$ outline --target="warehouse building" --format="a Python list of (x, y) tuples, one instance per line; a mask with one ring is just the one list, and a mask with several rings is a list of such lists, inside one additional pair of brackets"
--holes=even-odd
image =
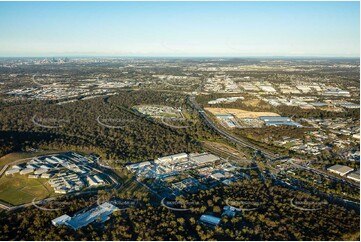
[(353, 170), (354, 169), (347, 166), (341, 165), (336, 164), (338, 165), (334, 165), (326, 169), (329, 171), (335, 173), (339, 175), (344, 176), (348, 173), (352, 172)]
[(278, 116), (262, 116), (258, 118), (263, 121), (264, 121), (266, 125), (271, 126), (286, 125), (291, 126), (302, 127), (302, 125), (298, 123), (293, 121), (291, 118)]
[(180, 154), (176, 154), (168, 156), (161, 157), (154, 160), (155, 165), (156, 164), (169, 163), (176, 162), (183, 159), (187, 159), (188, 157), (189, 156), (185, 153), (178, 153)]
[(210, 215), (202, 215), (199, 220), (202, 223), (204, 223), (208, 225), (215, 226), (219, 225), (221, 220), (221, 218)]
[(52, 224), (55, 226), (56, 226), (64, 224), (71, 219), (71, 217), (65, 214), (52, 220)]
[(357, 182), (360, 182), (360, 170), (356, 170), (358, 171), (351, 172), (351, 173), (347, 175), (347, 179), (348, 178)]
[(143, 168), (147, 166), (149, 166), (152, 164), (148, 161), (144, 161), (146, 162), (142, 162), (134, 164), (127, 165), (126, 168), (131, 171), (137, 170)]
[(109, 215), (110, 215), (118, 209), (117, 207), (109, 203), (105, 202), (97, 207), (85, 212), (80, 213), (72, 217), (71, 217), (67, 215), (66, 214), (52, 220), (52, 225), (57, 226), (63, 224), (64, 224), (70, 227), (75, 230), (76, 230), (83, 227), (88, 225), (96, 220), (103, 223), (104, 222), (109, 219)]

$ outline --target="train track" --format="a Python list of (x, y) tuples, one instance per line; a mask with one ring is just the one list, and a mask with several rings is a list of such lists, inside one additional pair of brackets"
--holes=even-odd
[(209, 127), (215, 131), (229, 141), (233, 143), (241, 146), (255, 151), (260, 152), (268, 159), (274, 160), (279, 158), (279, 156), (272, 153), (254, 145), (235, 136), (223, 129), (215, 125), (211, 119), (200, 106), (199, 106), (194, 97), (190, 97), (188, 98), (194, 109), (197, 110), (201, 118), (206, 124)]

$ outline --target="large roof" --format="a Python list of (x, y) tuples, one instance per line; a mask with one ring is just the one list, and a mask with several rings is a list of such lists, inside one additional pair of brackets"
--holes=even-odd
[(220, 222), (221, 220), (222, 219), (211, 215), (203, 215), (200, 217), (200, 221), (203, 222), (204, 222), (214, 225), (218, 225)]
[(219, 160), (219, 157), (212, 154), (203, 154), (196, 156), (192, 156), (191, 159), (196, 162), (198, 163), (213, 162)]
[(274, 116), (260, 116), (259, 118), (262, 120), (267, 121), (272, 121), (285, 122), (289, 121), (288, 122), (292, 120), (288, 117)]
[(98, 219), (102, 222), (106, 221), (108, 218), (108, 216), (118, 209), (117, 207), (111, 204), (106, 202), (91, 210), (77, 215), (71, 218), (71, 220), (67, 221), (66, 224), (70, 226), (74, 229), (77, 229), (85, 226), (94, 221)]
[(335, 165), (328, 168), (328, 170), (335, 171), (342, 173), (346, 173), (351, 171), (354, 169), (347, 166), (341, 165), (336, 164), (338, 165)]

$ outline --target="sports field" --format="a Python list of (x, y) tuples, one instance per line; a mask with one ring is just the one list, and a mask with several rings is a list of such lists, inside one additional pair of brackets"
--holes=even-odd
[(35, 197), (36, 200), (41, 199), (54, 195), (53, 189), (47, 184), (48, 179), (32, 179), (27, 177), (27, 175), (14, 174), (7, 176), (3, 175), (0, 179), (0, 200), (9, 203), (13, 205), (18, 205), (31, 202)]
[(27, 175), (14, 174), (14, 175), (7, 176), (3, 175), (0, 179), (0, 200), (9, 203), (13, 205), (18, 205), (31, 202), (34, 198), (39, 199), (43, 199), (54, 195), (54, 191), (47, 183), (48, 179), (40, 179), (42, 178), (34, 179), (28, 178)]

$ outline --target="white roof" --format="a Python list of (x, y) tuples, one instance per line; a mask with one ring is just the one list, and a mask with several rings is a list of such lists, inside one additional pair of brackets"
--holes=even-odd
[(354, 170), (353, 169), (353, 168), (347, 166), (341, 165), (337, 165), (339, 164), (332, 166), (327, 169), (327, 170), (334, 171), (341, 173), (347, 173)]
[(346, 176), (348, 177), (346, 178), (350, 178), (356, 180), (360, 180), (360, 171), (358, 170), (358, 171), (352, 172)]
[(35, 170), (34, 174), (40, 174), (45, 173), (49, 170), (48, 169), (42, 168)]
[(125, 166), (129, 169), (136, 168), (138, 168), (150, 165), (151, 163), (148, 161), (144, 161), (146, 162), (143, 162), (132, 164)]
[(17, 168), (13, 168), (8, 170), (4, 173), (7, 175), (10, 175), (16, 173), (17, 173), (21, 170)]
[(71, 219), (71, 217), (65, 214), (52, 220), (53, 225), (59, 225), (63, 224), (67, 221)]
[(180, 154), (175, 154), (171, 156), (172, 158), (173, 159), (177, 159), (186, 158), (189, 156), (185, 153), (178, 153)]
[(198, 163), (213, 162), (219, 160), (219, 157), (212, 154), (200, 154), (202, 155), (194, 156), (193, 155), (192, 160)]
[(214, 173), (211, 175), (211, 176), (216, 179), (220, 179), (225, 177), (222, 173), (218, 172)]

